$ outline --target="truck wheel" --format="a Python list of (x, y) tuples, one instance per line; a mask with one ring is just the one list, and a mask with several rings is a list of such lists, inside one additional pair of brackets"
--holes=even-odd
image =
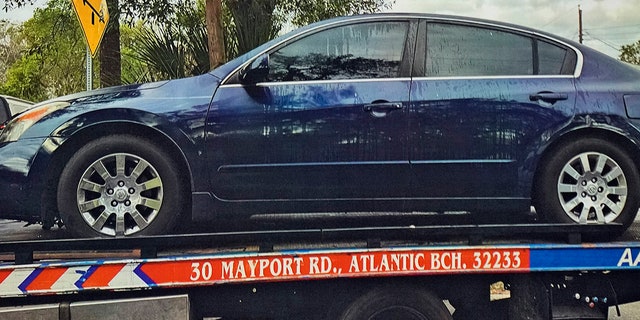
[(410, 320), (414, 319), (427, 320), (445, 320), (452, 319), (451, 313), (447, 309), (442, 300), (428, 291), (418, 288), (383, 288), (376, 288), (355, 300), (343, 313), (340, 319), (345, 320)]
[(542, 214), (544, 219), (550, 222), (587, 224), (592, 223), (596, 224), (621, 223), (626, 229), (633, 221), (640, 205), (639, 199), (636, 195), (640, 192), (640, 184), (638, 170), (630, 157), (613, 143), (597, 138), (582, 139), (554, 150), (555, 154), (548, 159), (542, 166), (538, 182), (534, 187), (535, 208)]
[(72, 156), (64, 168), (58, 184), (57, 200), (61, 218), (71, 233), (81, 237), (105, 237), (160, 234), (170, 230), (174, 225), (183, 207), (184, 195), (179, 174), (171, 160), (162, 150), (149, 141), (130, 135), (111, 135), (88, 142)]

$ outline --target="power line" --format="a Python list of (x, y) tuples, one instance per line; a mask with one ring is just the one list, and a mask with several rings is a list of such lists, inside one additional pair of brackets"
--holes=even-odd
[(570, 11), (573, 11), (575, 7), (575, 5), (571, 5), (571, 6), (567, 8), (559, 13), (552, 19), (551, 20), (540, 27), (542, 29), (555, 22), (559, 19), (563, 17), (566, 17), (566, 13)]
[[(634, 32), (620, 32), (608, 33), (596, 32), (595, 34), (602, 36), (610, 36), (629, 35), (633, 35), (640, 36), (640, 31), (636, 31)], [(589, 32), (593, 29), (590, 28), (588, 29), (584, 29), (585, 32)]]
[(570, 39), (574, 41), (575, 41), (578, 34), (578, 31), (576, 31), (568, 38)]
[(627, 28), (631, 28), (640, 27), (640, 24), (634, 24), (632, 25), (621, 25), (617, 26), (601, 27), (594, 27), (588, 29), (595, 30), (612, 29)]
[(628, 43), (633, 43), (637, 42), (639, 38), (620, 37), (598, 37), (604, 39), (605, 39), (608, 41), (612, 42), (630, 44)]
[(592, 29), (584, 29), (584, 32), (589, 34), (590, 36), (595, 38), (606, 39), (609, 41), (613, 41), (617, 40), (619, 42), (634, 42), (640, 39), (640, 32), (615, 32), (611, 33), (601, 32), (591, 32)]
[(619, 52), (620, 52), (621, 47), (619, 46), (617, 46), (594, 36), (587, 32), (584, 33), (586, 34), (592, 39), (602, 43), (603, 44)]

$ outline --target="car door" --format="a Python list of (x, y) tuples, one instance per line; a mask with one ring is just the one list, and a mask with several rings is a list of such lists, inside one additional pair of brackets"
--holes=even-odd
[(212, 191), (217, 198), (228, 201), (287, 200), (317, 201), (334, 200), (390, 199), (405, 196), (409, 179), (407, 140), (407, 121), (410, 81), (410, 66), (413, 56), (413, 47), (407, 43), (410, 26), (410, 20), (364, 22), (331, 27), (309, 32), (271, 50), (266, 57), (257, 57), (268, 61), (269, 73), (267, 80), (255, 84), (230, 81), (222, 85), (216, 93), (207, 120), (207, 145)]
[(575, 103), (574, 76), (577, 54), (568, 47), (544, 38), (512, 30), (498, 29), (491, 26), (435, 22), (423, 23), (419, 38), (426, 41), (420, 43), (419, 55), (422, 59), (412, 86), (410, 116), (410, 161), (412, 166), (411, 197), (432, 200), (446, 208), (495, 210), (502, 205), (509, 207), (516, 205), (528, 208), (530, 187), (525, 181), (530, 181), (533, 173), (526, 170), (525, 162), (533, 153), (545, 131), (564, 122)]

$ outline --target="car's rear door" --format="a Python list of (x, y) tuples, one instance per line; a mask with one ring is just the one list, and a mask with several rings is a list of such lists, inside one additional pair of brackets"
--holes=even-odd
[(330, 27), (291, 41), (269, 52), (269, 80), (251, 85), (236, 83), (223, 84), (217, 91), (207, 122), (207, 135), (212, 191), (217, 198), (230, 201), (255, 200), (311, 200), (319, 202), (330, 200), (394, 199), (406, 196), (409, 174), (407, 142), (407, 121), (410, 81), (410, 70), (414, 47), (407, 42), (412, 24), (410, 20), (378, 20), (362, 21)]
[(410, 197), (430, 200), (449, 209), (457, 207), (466, 209), (480, 207), (490, 211), (499, 206), (528, 205), (529, 185), (533, 172), (527, 171), (526, 160), (534, 155), (545, 130), (562, 124), (572, 110), (575, 100), (574, 74), (577, 54), (568, 47), (545, 38), (513, 30), (484, 25), (472, 25), (465, 23), (436, 21), (423, 24), (419, 37), (421, 62), (416, 62), (416, 76), (412, 84), (410, 116), (410, 159), (413, 171)]

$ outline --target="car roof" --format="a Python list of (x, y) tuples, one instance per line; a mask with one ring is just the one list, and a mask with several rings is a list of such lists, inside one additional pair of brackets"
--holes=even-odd
[(330, 21), (346, 21), (362, 19), (390, 19), (394, 18), (405, 19), (421, 19), (446, 22), (457, 22), (478, 24), (482, 25), (499, 27), (509, 29), (535, 34), (569, 43), (575, 46), (579, 46), (581, 45), (572, 40), (561, 37), (557, 35), (540, 30), (516, 24), (494, 20), (463, 16), (427, 13), (378, 13), (344, 16), (318, 22), (319, 25), (323, 25)]

